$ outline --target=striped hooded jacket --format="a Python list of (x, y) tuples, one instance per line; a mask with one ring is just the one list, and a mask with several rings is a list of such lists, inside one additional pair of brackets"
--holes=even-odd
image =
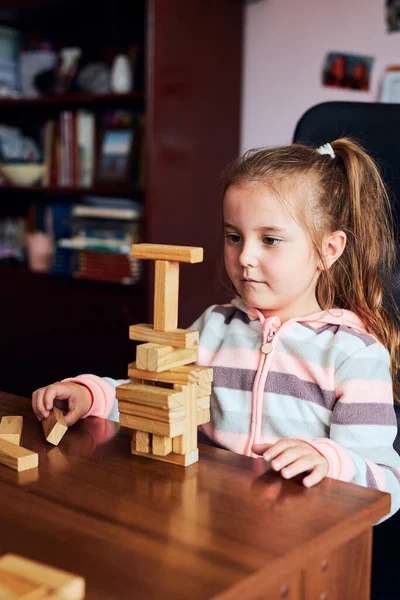
[[(251, 450), (253, 443), (273, 443), (281, 438), (295, 438), (306, 441), (325, 457), (329, 464), (328, 476), (389, 492), (392, 496), (391, 515), (400, 507), (400, 457), (392, 446), (398, 430), (394, 409), (389, 353), (373, 336), (367, 333), (360, 319), (350, 311), (338, 309), (288, 320), (282, 324), (278, 317), (264, 318), (259, 311), (246, 307), (241, 299), (237, 298), (230, 305), (211, 306), (191, 327), (200, 331), (199, 365), (213, 367), (214, 378), (211, 402), (211, 421), (201, 427), (204, 434), (218, 445), (237, 453), (254, 456)], [(123, 380), (102, 379), (93, 375), (83, 375), (72, 380), (88, 386), (93, 396), (92, 407), (88, 414), (118, 419), (114, 388)]]

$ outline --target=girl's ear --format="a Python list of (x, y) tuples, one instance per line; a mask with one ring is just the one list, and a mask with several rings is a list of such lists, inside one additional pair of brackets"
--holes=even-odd
[(347, 239), (346, 235), (343, 231), (339, 230), (332, 233), (326, 235), (323, 241), (323, 252), (325, 263), (321, 268), (321, 270), (329, 269), (339, 258), (342, 254), (345, 248)]

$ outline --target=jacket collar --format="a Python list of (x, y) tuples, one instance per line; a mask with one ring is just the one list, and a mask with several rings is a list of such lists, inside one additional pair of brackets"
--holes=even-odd
[[(286, 322), (297, 322), (314, 323), (344, 325), (354, 330), (359, 333), (368, 333), (361, 319), (353, 312), (345, 309), (335, 308), (328, 311), (323, 311), (300, 317), (293, 317)], [(240, 296), (236, 296), (231, 303), (234, 306), (243, 312), (249, 317), (251, 321), (259, 320), (263, 326), (266, 319), (258, 309), (246, 305)], [(278, 317), (271, 317), (267, 320), (273, 319), (279, 321)]]

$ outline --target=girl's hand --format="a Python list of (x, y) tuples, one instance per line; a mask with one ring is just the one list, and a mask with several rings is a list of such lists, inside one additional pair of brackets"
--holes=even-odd
[(49, 416), (50, 411), (53, 407), (56, 400), (64, 401), (67, 405), (69, 411), (64, 415), (66, 425), (70, 426), (75, 423), (90, 410), (92, 402), (92, 398), (88, 389), (81, 385), (70, 382), (58, 382), (45, 387), (41, 388), (32, 393), (32, 407), (36, 416), (40, 421)]
[(329, 468), (328, 461), (315, 449), (310, 445), (297, 439), (280, 439), (274, 445), (258, 444), (253, 445), (252, 450), (255, 454), (262, 455), (264, 459), (271, 462), (271, 467), (276, 471), (280, 471), (283, 478), (288, 479), (305, 472), (311, 472), (303, 480), (303, 485), (310, 487), (320, 482), (326, 477)]

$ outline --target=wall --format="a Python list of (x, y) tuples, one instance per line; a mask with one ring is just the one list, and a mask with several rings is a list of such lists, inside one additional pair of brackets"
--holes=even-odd
[[(383, 71), (388, 64), (400, 63), (400, 33), (386, 33), (384, 6), (386, 0), (262, 0), (258, 2), (247, 0), (245, 11), (244, 56), (244, 76), (242, 96), (241, 150), (253, 147), (287, 143), (291, 141), (296, 122), (306, 110), (317, 103), (333, 100), (360, 101), (376, 101), (379, 97), (379, 90)], [(327, 51), (334, 51), (374, 56), (370, 92), (362, 92), (323, 87), (320, 82), (323, 63)]]

